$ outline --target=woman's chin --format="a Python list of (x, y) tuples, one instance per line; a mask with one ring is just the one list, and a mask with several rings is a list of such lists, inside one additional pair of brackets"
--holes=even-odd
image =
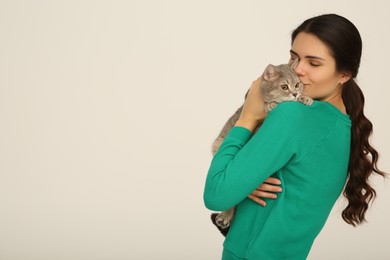
[(313, 93), (310, 91), (304, 91), (303, 90), (302, 95), (310, 97), (314, 99), (315, 97), (314, 93)]
[(308, 93), (304, 92), (303, 91), (302, 95), (308, 97), (313, 98), (311, 99), (320, 101), (321, 100), (321, 96), (317, 95), (313, 94), (315, 93), (306, 92)]

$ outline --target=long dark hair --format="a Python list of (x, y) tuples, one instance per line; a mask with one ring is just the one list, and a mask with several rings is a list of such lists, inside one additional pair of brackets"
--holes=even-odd
[(342, 98), (352, 122), (350, 158), (349, 162), (347, 183), (342, 194), (348, 199), (348, 205), (342, 212), (342, 217), (345, 222), (354, 226), (365, 221), (365, 214), (371, 200), (375, 199), (376, 195), (374, 188), (370, 186), (368, 180), (371, 174), (375, 173), (385, 177), (387, 174), (377, 169), (378, 153), (369, 143), (369, 137), (372, 133), (373, 127), (371, 122), (364, 116), (364, 96), (361, 90), (355, 81), (358, 72), (362, 50), (362, 41), (359, 32), (352, 22), (341, 16), (334, 14), (326, 14), (311, 18), (305, 21), (297, 28), (292, 32), (292, 44), (296, 37), (300, 32), (304, 32), (312, 34), (319, 38), (329, 49), (336, 62), (336, 70), (339, 72), (348, 72), (352, 75), (351, 79), (344, 84), (342, 91)]

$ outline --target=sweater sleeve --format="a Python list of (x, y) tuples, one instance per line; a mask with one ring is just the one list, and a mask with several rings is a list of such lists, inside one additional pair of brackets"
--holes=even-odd
[(299, 126), (299, 122), (303, 119), (300, 107), (305, 105), (295, 102), (282, 102), (269, 113), (259, 130), (254, 134), (245, 127), (237, 126), (232, 127), (212, 159), (206, 179), (203, 196), (205, 207), (211, 210), (223, 211), (231, 208), (243, 200), (251, 193), (267, 178), (287, 164), (293, 157), (296, 153), (298, 144), (297, 135), (300, 131)]

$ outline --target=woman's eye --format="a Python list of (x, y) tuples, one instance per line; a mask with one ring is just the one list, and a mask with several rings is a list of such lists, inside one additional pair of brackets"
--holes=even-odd
[(311, 62), (310, 65), (316, 67), (320, 66), (320, 64)]
[(284, 84), (280, 86), (282, 87), (281, 88), (284, 90), (288, 90), (288, 85)]

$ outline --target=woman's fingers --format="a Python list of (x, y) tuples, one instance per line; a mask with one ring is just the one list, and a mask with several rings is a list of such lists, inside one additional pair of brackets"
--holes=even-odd
[(264, 182), (277, 185), (281, 184), (281, 181), (279, 179), (272, 177), (268, 177)]
[(256, 189), (256, 190), (252, 192), (252, 195), (259, 197), (266, 198), (275, 198), (273, 199), (277, 198), (277, 194), (269, 192), (267, 192), (259, 190)]
[(266, 202), (259, 197), (266, 198), (276, 199), (277, 195), (274, 193), (272, 193), (256, 190), (255, 191), (251, 193), (248, 197), (259, 204), (263, 206), (266, 206)]
[(256, 189), (259, 190), (271, 192), (281, 192), (282, 190), (283, 189), (279, 186), (272, 185), (264, 183), (263, 183)]
[(277, 192), (281, 192), (282, 188), (279, 186), (281, 183), (279, 179), (271, 177), (269, 177), (255, 190), (248, 196), (251, 199), (261, 205), (265, 207), (266, 203), (263, 199), (260, 198), (267, 198), (276, 199), (277, 197)]
[(263, 206), (266, 206), (266, 202), (258, 197), (251, 194), (248, 196), (248, 197), (259, 204)]

